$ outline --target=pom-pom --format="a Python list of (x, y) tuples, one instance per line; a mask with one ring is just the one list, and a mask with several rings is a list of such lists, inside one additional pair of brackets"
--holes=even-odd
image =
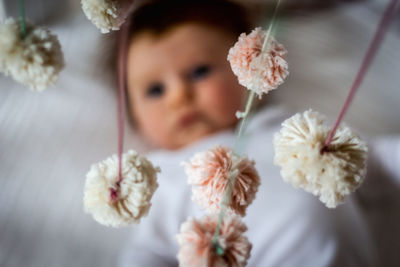
[(262, 51), (263, 44), (267, 33), (257, 26), (249, 35), (242, 33), (234, 46), (229, 51), (228, 60), (234, 73), (238, 78), (240, 84), (253, 91), (261, 97), (262, 94), (267, 93), (271, 90), (276, 89), (279, 85), (283, 83), (288, 74), (288, 65), (285, 59), (287, 52), (284, 47), (280, 44), (270, 35), (266, 51)]
[(158, 186), (156, 175), (160, 170), (144, 157), (140, 156), (134, 151), (130, 150), (122, 156), (122, 181), (118, 184), (118, 157), (115, 155), (99, 163), (92, 165), (90, 170), (87, 175), (84, 192), (84, 206), (85, 210), (93, 215), (94, 219), (103, 225), (117, 227), (124, 226), (133, 223), (138, 223), (143, 216), (147, 215), (151, 205), (151, 199)]
[(32, 91), (41, 91), (54, 84), (58, 77), (59, 72), (64, 68), (64, 59), (60, 44), (56, 36), (51, 34), (49, 30), (36, 27), (29, 23), (26, 26), (26, 36), (22, 37), (20, 22), (10, 18), (0, 25), (0, 71), (6, 75), (10, 75), (16, 81), (29, 86)]
[(103, 33), (107, 33), (113, 30), (119, 30), (120, 26), (124, 21), (123, 7), (122, 4), (123, 0), (81, 0), (82, 8), (87, 18)]
[(281, 131), (275, 134), (274, 138), (275, 154), (275, 164), (281, 166), (281, 174), (286, 182), (290, 183), (295, 187), (299, 187), (319, 197), (322, 202), (329, 208), (335, 208), (338, 204), (343, 203), (344, 197), (357, 189), (363, 181), (366, 170), (367, 144), (347, 126), (343, 126), (339, 127), (328, 147), (321, 152), (330, 131), (330, 128), (324, 125), (324, 117), (315, 111), (309, 110), (301, 114), (297, 114), (283, 122)]
[(246, 208), (254, 199), (260, 183), (260, 178), (254, 166), (255, 162), (245, 157), (237, 155), (230, 149), (218, 146), (213, 149), (198, 153), (193, 156), (189, 163), (183, 163), (188, 179), (188, 183), (192, 185), (192, 199), (201, 207), (213, 213), (219, 212), (221, 208), (221, 201), (228, 182), (228, 175), (232, 176), (236, 176), (235, 182), (232, 191), (231, 200), (228, 206), (228, 212), (238, 214), (244, 216), (246, 212)]
[(178, 242), (180, 249), (178, 254), (179, 266), (184, 267), (236, 267), (246, 266), (248, 260), (250, 256), (251, 244), (243, 234), (248, 229), (238, 217), (225, 217), (221, 225), (219, 235), (216, 241), (219, 247), (224, 252), (220, 253), (216, 253), (216, 248), (213, 243), (218, 221), (218, 215), (204, 217), (200, 220), (190, 218), (181, 225), (181, 230), (177, 237)]

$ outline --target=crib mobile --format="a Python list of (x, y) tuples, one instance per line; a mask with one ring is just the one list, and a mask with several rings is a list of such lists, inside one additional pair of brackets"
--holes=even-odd
[[(246, 209), (255, 198), (260, 181), (255, 162), (242, 154), (240, 144), (255, 97), (259, 98), (281, 85), (289, 74), (285, 48), (272, 37), (281, 0), (278, 0), (267, 31), (258, 26), (250, 34), (242, 33), (235, 44), (229, 51), (227, 58), (239, 83), (249, 90), (245, 111), (236, 113), (236, 117), (240, 120), (233, 148), (218, 146), (195, 154), (189, 161), (182, 164), (192, 189), (192, 198), (207, 214), (202, 218), (190, 218), (181, 225), (180, 233), (175, 236), (180, 247), (177, 257), (181, 266), (245, 266), (250, 256), (251, 244), (244, 234), (248, 229), (240, 218), (246, 216)], [(281, 175), (285, 181), (314, 195), (329, 208), (334, 208), (343, 203), (345, 197), (355, 191), (363, 182), (366, 172), (367, 145), (356, 132), (341, 122), (378, 49), (399, 5), (400, 0), (390, 0), (386, 8), (343, 106), (333, 127), (326, 125), (324, 116), (310, 108), (283, 121), (281, 130), (275, 134), (273, 142), (275, 151), (274, 164), (281, 167)], [(132, 150), (123, 154), (123, 134), (125, 106), (125, 58), (127, 47), (128, 16), (132, 9), (132, 0), (81, 0), (82, 8), (88, 19), (104, 33), (121, 30), (119, 42), (118, 155), (114, 155), (99, 163), (92, 165), (86, 177), (83, 202), (85, 211), (92, 214), (95, 220), (106, 226), (119, 227), (139, 222), (150, 210), (152, 197), (158, 186), (157, 175), (161, 170), (144, 157)], [(25, 19), (24, 0), (19, 0), (20, 19), (8, 18), (0, 26), (0, 72), (35, 91), (42, 91), (55, 83), (64, 65), (64, 58), (57, 36)]]

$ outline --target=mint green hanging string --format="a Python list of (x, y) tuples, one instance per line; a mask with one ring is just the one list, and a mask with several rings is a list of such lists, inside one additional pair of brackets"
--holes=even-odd
[[(217, 255), (224, 255), (225, 251), (218, 243), (222, 222), (226, 212), (226, 210), (229, 205), (231, 201), (232, 193), (238, 172), (237, 170), (233, 171), (234, 167), (230, 163), (230, 168), (227, 179), (227, 183), (221, 203), (221, 210), (219, 214), (218, 221), (215, 233), (213, 239), (213, 245), (215, 249)], [(235, 154), (240, 154), (240, 147), (247, 124), (247, 120), (249, 116), (251, 109), (253, 105), (255, 94), (254, 90), (251, 90), (247, 100), (244, 112), (238, 112), (237, 115), (242, 118), (240, 122), (238, 130), (236, 135), (234, 147), (233, 152)], [(277, 13), (281, 0), (278, 0), (276, 5), (274, 11), (270, 24), (265, 37), (261, 51), (261, 54), (270, 49), (269, 47), (270, 43), (269, 41), (271, 33), (275, 25)], [(257, 76), (261, 79), (262, 70), (260, 70)]]
[(23, 40), (25, 38), (27, 34), (26, 29), (25, 10), (25, 1), (23, 0), (19, 0), (19, 12), (20, 20), (21, 36)]

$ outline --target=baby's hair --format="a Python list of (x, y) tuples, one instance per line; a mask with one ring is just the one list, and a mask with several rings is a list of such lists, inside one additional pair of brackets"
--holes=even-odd
[(144, 31), (150, 31), (155, 34), (160, 35), (166, 32), (175, 26), (191, 22), (204, 24), (208, 26), (218, 28), (237, 36), (243, 32), (247, 32), (251, 29), (246, 10), (243, 6), (228, 0), (169, 0), (167, 1), (160, 0), (156, 1), (151, 1), (135, 10), (130, 18), (131, 26), (129, 33), (131, 39), (137, 34)]

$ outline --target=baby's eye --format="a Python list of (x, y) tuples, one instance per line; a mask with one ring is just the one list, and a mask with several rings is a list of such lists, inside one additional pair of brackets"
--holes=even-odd
[(155, 83), (148, 87), (148, 89), (146, 91), (146, 96), (150, 97), (151, 98), (156, 98), (160, 97), (164, 94), (165, 88), (163, 84), (159, 83)]
[(206, 64), (202, 64), (194, 68), (191, 72), (189, 76), (192, 80), (196, 80), (201, 79), (208, 76), (211, 70), (211, 68), (210, 66)]

